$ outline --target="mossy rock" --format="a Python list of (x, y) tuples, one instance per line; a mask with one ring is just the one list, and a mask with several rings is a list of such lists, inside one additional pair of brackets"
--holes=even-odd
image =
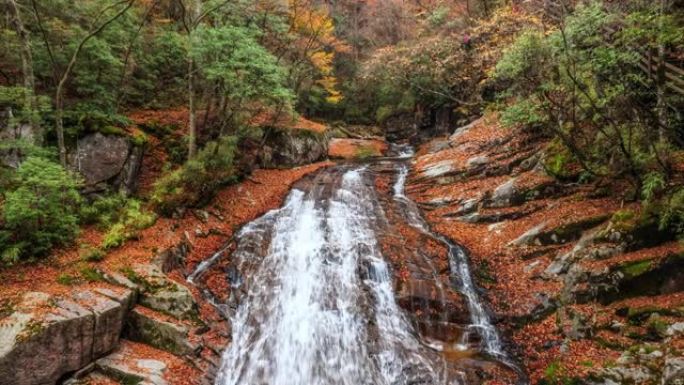
[(126, 337), (134, 341), (141, 342), (176, 355), (193, 355), (199, 351), (199, 346), (191, 344), (188, 340), (189, 331), (187, 327), (179, 323), (170, 322), (147, 314), (134, 308), (130, 313), (127, 319), (125, 333)]
[(684, 309), (680, 308), (675, 308), (671, 309), (653, 305), (647, 306), (635, 308), (628, 308), (626, 316), (631, 323), (637, 325), (641, 324), (650, 318), (653, 314), (657, 314), (663, 316), (675, 316), (684, 317)]
[(653, 260), (640, 260), (626, 263), (618, 266), (617, 270), (624, 275), (625, 279), (631, 279), (642, 275), (652, 270), (655, 264)]
[(609, 217), (609, 215), (598, 215), (591, 217), (585, 218), (555, 228), (549, 231), (546, 231), (537, 237), (542, 245), (557, 244), (562, 244), (579, 239), (584, 231), (595, 227), (606, 221)]

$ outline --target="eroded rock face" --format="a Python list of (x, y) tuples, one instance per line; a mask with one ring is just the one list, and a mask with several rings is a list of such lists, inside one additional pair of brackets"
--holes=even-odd
[(65, 298), (53, 297), (45, 293), (32, 292), (25, 294), (15, 313), (1, 321), (0, 334), (0, 384), (25, 385), (52, 384), (65, 374), (80, 369), (99, 357), (114, 349), (118, 342), (130, 301), (131, 292), (122, 290), (111, 298), (95, 291), (82, 291)]
[(113, 135), (104, 135), (100, 133), (92, 133), (78, 140), (76, 148), (69, 155), (69, 165), (83, 176), (86, 186), (86, 191), (93, 192), (105, 190), (110, 185), (127, 193), (135, 191), (137, 177), (142, 161), (143, 149), (132, 144), (128, 137)]

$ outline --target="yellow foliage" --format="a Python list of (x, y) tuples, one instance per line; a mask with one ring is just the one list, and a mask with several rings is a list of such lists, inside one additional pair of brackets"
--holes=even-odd
[(336, 104), (340, 102), (343, 98), (342, 94), (337, 90), (337, 79), (332, 76), (324, 76), (323, 78), (319, 79), (316, 83), (326, 90), (329, 95), (326, 99), (326, 101), (332, 104)]
[(337, 80), (332, 76), (335, 53), (350, 51), (350, 46), (336, 38), (334, 22), (329, 13), (326, 9), (315, 4), (314, 0), (289, 0), (290, 29), (296, 37), (295, 45), (302, 48), (305, 57), (318, 72), (319, 79), (315, 81), (329, 93), (327, 99), (329, 103), (338, 103), (343, 98), (337, 88)]

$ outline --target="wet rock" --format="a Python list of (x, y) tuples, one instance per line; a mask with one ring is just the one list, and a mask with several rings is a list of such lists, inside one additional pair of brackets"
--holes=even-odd
[(537, 153), (525, 159), (520, 163), (519, 167), (521, 171), (528, 171), (534, 168), (539, 164), (539, 161), (540, 157), (539, 153)]
[(432, 199), (429, 201), (422, 204), (422, 205), (430, 208), (443, 207), (448, 205), (454, 202), (454, 198), (450, 197), (439, 197)]
[(455, 218), (458, 220), (462, 222), (469, 223), (477, 223), (484, 222), (483, 218), (482, 217), (479, 213), (475, 212), (474, 212)]
[(607, 380), (611, 380), (615, 381), (619, 384), (631, 384), (629, 383), (638, 384), (649, 383), (655, 380), (657, 376), (647, 368), (643, 366), (615, 366), (615, 367), (604, 369), (602, 375)]
[(126, 303), (130, 297), (126, 295), (120, 295), (125, 299), (119, 302), (92, 291), (82, 291), (65, 298), (52, 297), (44, 293), (27, 293), (17, 307), (17, 311), (2, 321), (0, 329), (0, 384), (24, 385), (54, 383), (66, 373), (81, 369), (97, 358), (114, 349), (119, 340), (125, 316), (128, 310)]
[(141, 304), (154, 310), (162, 312), (180, 319), (189, 319), (197, 317), (197, 305), (192, 294), (188, 288), (166, 277), (159, 268), (153, 265), (137, 265), (134, 267), (135, 277), (137, 282), (141, 288), (140, 298), (139, 300)]
[(424, 279), (410, 279), (403, 283), (397, 292), (396, 297), (397, 303), (403, 308), (412, 313), (419, 310), (425, 313), (439, 316), (444, 315), (450, 322), (465, 323), (469, 321), (467, 308), (465, 303), (461, 297), (451, 292), (447, 292), (448, 285), (440, 284), (434, 280)]
[(477, 209), (479, 201), (478, 199), (473, 198), (465, 201), (461, 203), (459, 210), (459, 213), (464, 214), (468, 214), (473, 212)]
[(575, 245), (572, 250), (566, 253), (558, 255), (546, 269), (543, 274), (547, 278), (552, 278), (561, 274), (566, 273), (572, 264), (590, 254), (589, 248), (596, 240), (596, 232), (590, 232), (583, 235)]
[(526, 273), (529, 273), (541, 264), (541, 261), (535, 261), (531, 263), (524, 267), (523, 271)]
[(435, 140), (430, 143), (430, 146), (427, 152), (433, 154), (450, 148), (450, 144), (448, 140)]
[(508, 206), (512, 204), (517, 192), (515, 185), (516, 178), (511, 178), (510, 180), (499, 186), (495, 189), (490, 200), (489, 206), (494, 207), (504, 207)]
[(139, 308), (135, 308), (130, 313), (126, 321), (125, 337), (131, 340), (141, 342), (159, 349), (164, 350), (177, 355), (196, 355), (201, 348), (199, 345), (191, 343), (188, 339), (189, 331), (188, 327), (179, 323), (163, 319), (163, 317), (154, 315), (149, 311), (144, 311)]
[(478, 119), (466, 125), (461, 127), (455, 130), (455, 132), (449, 137), (449, 141), (451, 142), (455, 142), (460, 136), (467, 132), (474, 127), (482, 122), (482, 119)]
[(525, 325), (529, 323), (543, 319), (554, 312), (558, 306), (558, 300), (545, 293), (534, 293), (528, 301), (529, 303), (524, 306), (525, 308), (531, 310), (523, 310), (516, 316), (512, 316), (511, 319), (516, 325)]
[(167, 385), (167, 381), (164, 378), (164, 373), (167, 368), (165, 363), (161, 361), (149, 359), (138, 359), (127, 356), (124, 351), (119, 350), (111, 354), (96, 361), (96, 368), (107, 375), (117, 379), (125, 384), (152, 385)]
[[(600, 216), (581, 218), (577, 219), (541, 233), (537, 237), (538, 243), (542, 245), (557, 244), (563, 244), (577, 240), (581, 238), (584, 232), (597, 226), (605, 221), (610, 216), (606, 215), (598, 215)], [(596, 237), (591, 234), (592, 239)], [(611, 251), (607, 251), (608, 254)]]
[(580, 313), (575, 312), (568, 308), (561, 308), (558, 313), (561, 323), (563, 333), (565, 337), (575, 340), (585, 339), (590, 337), (592, 333), (592, 327), (587, 317)]
[(65, 381), (62, 385), (72, 385), (95, 384), (108, 384), (116, 380), (111, 377), (108, 377), (103, 373), (96, 370), (92, 370), (95, 368), (94, 362), (89, 372), (81, 374), (77, 373), (69, 379)]
[(676, 336), (684, 334), (684, 322), (678, 322), (669, 326), (666, 331), (666, 335), (672, 337), (672, 336)]
[(117, 272), (107, 272), (103, 274), (103, 279), (107, 282), (119, 286), (127, 288), (133, 291), (138, 294), (141, 288), (138, 284), (130, 280), (129, 278), (122, 274)]

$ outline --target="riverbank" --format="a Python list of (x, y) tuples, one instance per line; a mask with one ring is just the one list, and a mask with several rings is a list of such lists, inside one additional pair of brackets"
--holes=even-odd
[[(114, 368), (122, 369), (105, 375), (123, 382), (125, 378), (157, 379), (172, 385), (199, 384), (211, 377), (221, 352), (228, 341), (228, 324), (198, 290), (185, 282), (185, 278), (199, 263), (224, 245), (241, 226), (269, 210), (279, 207), (294, 181), (331, 163), (321, 162), (286, 170), (257, 170), (245, 181), (222, 189), (209, 206), (200, 210), (188, 210), (180, 218), (161, 218), (151, 227), (142, 231), (138, 238), (107, 254), (100, 260), (86, 260), (78, 247), (62, 250), (41, 263), (29, 263), (0, 270), (2, 307), (2, 338), (4, 349), (0, 370), (8, 384), (30, 383), (35, 376), (45, 375), (45, 379), (56, 379), (67, 373), (86, 368), (85, 375), (95, 383), (108, 383), (102, 377), (104, 372)], [(90, 333), (87, 325), (93, 322), (105, 322), (100, 314), (117, 314), (98, 335)], [(98, 243), (103, 235), (95, 229), (86, 229), (77, 243)], [(46, 359), (52, 361), (45, 370), (25, 373), (13, 371), (16, 366), (35, 367)], [(145, 326), (169, 330), (161, 335), (131, 333), (130, 329)], [(136, 362), (152, 359), (159, 362), (159, 373), (151, 373), (149, 368), (137, 366)], [(113, 361), (91, 366), (88, 361), (97, 359), (112, 349)], [(104, 337), (108, 342), (96, 353), (88, 346), (101, 345)], [(225, 279), (208, 280), (209, 285), (220, 285)], [(82, 358), (76, 361), (69, 358), (78, 353)], [(187, 313), (178, 313), (176, 308), (188, 309)], [(30, 345), (35, 340), (39, 345)]]
[(486, 290), (486, 296), (516, 356), (530, 376), (531, 384), (574, 380), (625, 383), (668, 383), (681, 369), (683, 308), (681, 243), (661, 238), (657, 230), (637, 221), (640, 205), (621, 200), (625, 186), (617, 184), (598, 184), (564, 183), (548, 176), (543, 167), (544, 150), (549, 144), (547, 140), (521, 130), (508, 130), (500, 126), (495, 116), (488, 116), (457, 130), (450, 137), (437, 138), (422, 146), (414, 162), (407, 192), (425, 211), (425, 217), (435, 230), (467, 248), (478, 283)]

